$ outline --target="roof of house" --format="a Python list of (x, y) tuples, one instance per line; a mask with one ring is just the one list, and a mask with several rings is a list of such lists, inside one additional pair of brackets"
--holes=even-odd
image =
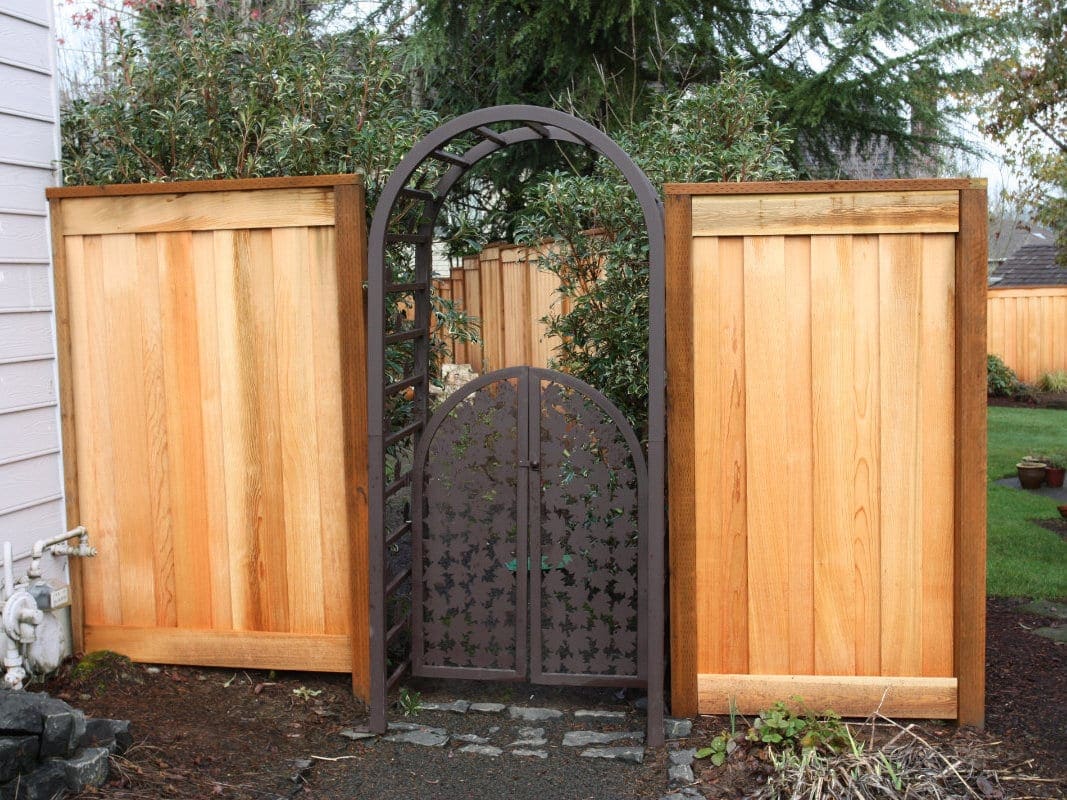
[(1022, 246), (995, 268), (990, 277), (989, 286), (999, 288), (1026, 286), (1067, 286), (1067, 268), (1060, 267), (1056, 262), (1057, 248), (1053, 243), (1033, 243)]

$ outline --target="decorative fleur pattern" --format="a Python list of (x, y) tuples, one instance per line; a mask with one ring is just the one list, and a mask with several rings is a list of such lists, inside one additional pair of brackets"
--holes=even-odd
[(517, 548), (517, 445), (518, 395), (515, 381), (504, 380), (487, 385), (460, 403), (437, 430), (428, 450), (427, 468), (424, 474), (424, 526), (422, 538), (423, 603), (422, 610), (424, 665), (445, 667), (525, 669), (515, 663), (517, 583), (515, 567)]
[[(422, 664), (429, 667), (509, 670), (529, 676), (530, 664), (518, 662), (519, 644), (534, 634), (530, 659), (541, 675), (609, 675), (623, 677), (638, 675), (638, 631), (639, 521), (637, 469), (625, 438), (613, 420), (587, 395), (551, 380), (539, 380), (540, 403), (532, 398), (529, 412), (539, 417), (539, 436), (528, 445), (534, 473), (519, 467), (519, 435), (530, 427), (519, 416), (519, 395), (528, 388), (516, 378), (495, 381), (464, 398), (432, 435), (423, 474), (422, 581)], [(540, 618), (531, 620), (530, 630), (516, 630), (517, 620), (528, 616), (517, 608), (521, 581), (529, 581), (529, 598), (540, 598)], [(529, 515), (519, 514), (520, 485), (528, 475), (539, 475), (531, 487)], [(528, 537), (529, 563), (518, 564), (519, 537)], [(532, 531), (516, 529), (522, 516), (538, 523)]]
[(540, 453), (541, 474), (540, 525), (541, 569), (540, 574), (541, 611), (540, 626), (542, 672), (546, 673), (636, 675), (638, 659), (638, 482), (632, 456), (616, 424), (589, 398), (558, 383), (543, 382), (541, 398)]

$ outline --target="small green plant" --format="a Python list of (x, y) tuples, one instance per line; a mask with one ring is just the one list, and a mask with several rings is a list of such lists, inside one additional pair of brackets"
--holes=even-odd
[(720, 766), (725, 763), (728, 756), (737, 748), (738, 744), (735, 737), (725, 730), (714, 737), (708, 746), (697, 750), (695, 756), (698, 759), (710, 759), (711, 763), (716, 766)]
[(1067, 371), (1060, 370), (1047, 372), (1040, 378), (1039, 387), (1042, 391), (1060, 393), (1067, 392)]
[(850, 740), (847, 728), (838, 716), (831, 711), (826, 711), (819, 715), (802, 707), (797, 712), (780, 701), (771, 708), (760, 713), (746, 735), (748, 740), (764, 744), (774, 745), (780, 749), (808, 750), (825, 749), (835, 752)]
[(293, 694), (303, 700), (307, 701), (322, 694), (322, 690), (316, 690), (310, 689), (304, 686), (301, 686), (293, 690)]
[(397, 702), (397, 706), (405, 717), (411, 717), (417, 715), (421, 709), (421, 693), (402, 687), (400, 690)]
[(1063, 453), (1053, 453), (1032, 457), (1049, 467), (1053, 469), (1067, 469), (1067, 454)]

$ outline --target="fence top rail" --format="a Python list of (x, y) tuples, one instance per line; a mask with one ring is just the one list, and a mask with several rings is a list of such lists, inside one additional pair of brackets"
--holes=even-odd
[[(1021, 286), (997, 288), (990, 286), (987, 291), (989, 296), (993, 298), (1024, 298), (1054, 296), (1067, 296), (1067, 285), (1031, 285), (1026, 287)], [(1067, 270), (1065, 270), (1065, 281), (1067, 281)]]
[(985, 179), (954, 178), (950, 179), (908, 179), (852, 180), (787, 181), (751, 182), (692, 183), (664, 183), (663, 188), (664, 194), (670, 196), (785, 194), (845, 192), (884, 192), (935, 191), (977, 189), (985, 189), (988, 183)]
[(46, 189), (46, 198), (54, 199), (200, 193), (208, 192), (327, 187), (345, 185), (363, 185), (363, 176), (356, 174), (335, 174), (327, 175), (193, 181), (52, 187)]

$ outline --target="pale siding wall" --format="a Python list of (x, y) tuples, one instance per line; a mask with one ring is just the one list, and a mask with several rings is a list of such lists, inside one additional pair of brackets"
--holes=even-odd
[(65, 529), (58, 407), (48, 219), (44, 188), (57, 183), (58, 121), (54, 74), (54, 40), (51, 4), (45, 0), (0, 0), (0, 541), (11, 540), (16, 554), (25, 553), (35, 540), (60, 533)]

